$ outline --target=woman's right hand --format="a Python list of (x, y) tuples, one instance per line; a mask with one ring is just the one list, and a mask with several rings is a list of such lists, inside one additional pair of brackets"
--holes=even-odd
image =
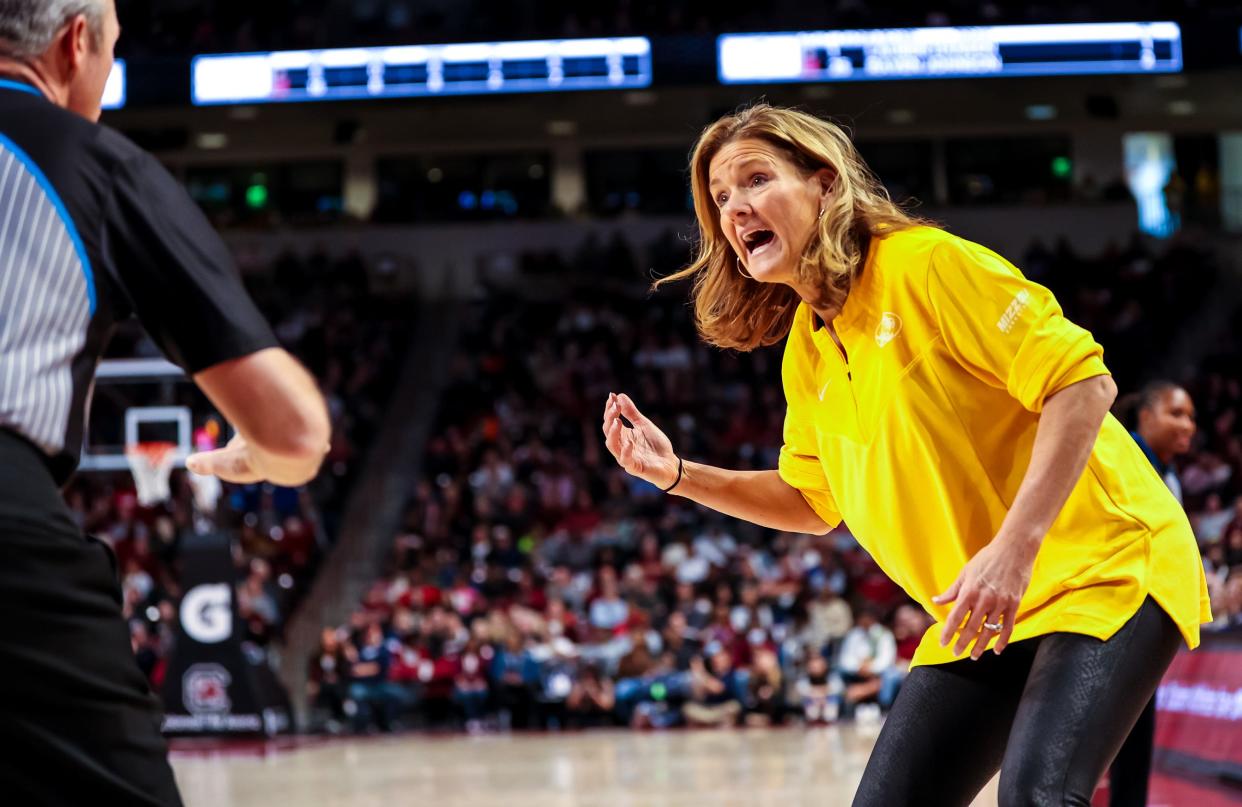
[[(678, 459), (667, 436), (639, 411), (628, 395), (610, 393), (604, 412), (603, 427), (606, 447), (625, 471), (662, 489), (673, 485), (678, 475)], [(632, 424), (632, 429), (623, 424), (622, 416)]]

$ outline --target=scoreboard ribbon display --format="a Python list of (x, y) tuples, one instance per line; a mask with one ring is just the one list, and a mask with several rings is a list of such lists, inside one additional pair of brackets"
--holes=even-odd
[(289, 51), (249, 54), (199, 55), (192, 62), (192, 99), (196, 105), (343, 100), (434, 95), (640, 88), (652, 84), (651, 41), (642, 37), (609, 38)]
[(817, 82), (1003, 76), (1062, 75), (1180, 72), (1182, 65), (1181, 31), (1176, 22), (1138, 22), (821, 31), (784, 33), (721, 35), (717, 41), (719, 80), (723, 83)]

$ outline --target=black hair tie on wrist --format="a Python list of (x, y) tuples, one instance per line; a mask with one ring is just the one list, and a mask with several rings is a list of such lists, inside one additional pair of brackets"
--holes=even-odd
[(684, 465), (682, 458), (678, 457), (678, 471), (676, 479), (671, 485), (666, 488), (662, 489), (662, 492), (669, 493), (682, 481)]

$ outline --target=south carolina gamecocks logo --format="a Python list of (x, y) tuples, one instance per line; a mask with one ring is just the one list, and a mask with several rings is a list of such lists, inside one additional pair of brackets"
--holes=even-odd
[(225, 668), (217, 664), (197, 664), (190, 667), (183, 676), (183, 702), (188, 712), (195, 715), (206, 714), (225, 714), (231, 710), (231, 701), (228, 694), (228, 687), (231, 682), (231, 676)]

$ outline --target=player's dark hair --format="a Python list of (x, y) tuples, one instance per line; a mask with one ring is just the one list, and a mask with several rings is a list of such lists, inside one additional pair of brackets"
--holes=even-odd
[(1155, 379), (1148, 382), (1137, 391), (1120, 397), (1114, 406), (1114, 415), (1131, 431), (1138, 429), (1140, 412), (1154, 408), (1166, 393), (1176, 390), (1181, 389), (1180, 385), (1168, 379)]

